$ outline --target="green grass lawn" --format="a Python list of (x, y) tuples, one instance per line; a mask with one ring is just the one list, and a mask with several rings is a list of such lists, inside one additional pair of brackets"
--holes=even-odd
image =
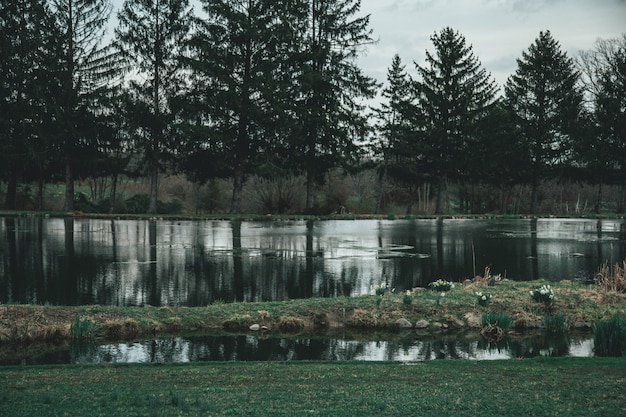
[(341, 363), (300, 362), (296, 363), (209, 363), (172, 365), (42, 366), (0, 367), (0, 416), (210, 416), (233, 415), (266, 416), (569, 416), (626, 416), (626, 358), (539, 358), (522, 360), (490, 361), (436, 361), (410, 364), (353, 362)]

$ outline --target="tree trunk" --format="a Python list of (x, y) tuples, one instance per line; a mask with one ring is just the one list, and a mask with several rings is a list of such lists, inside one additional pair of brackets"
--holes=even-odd
[(154, 162), (151, 171), (150, 197), (148, 210), (148, 214), (157, 214), (158, 189), (158, 166), (156, 162)]
[(69, 155), (67, 156), (65, 166), (65, 194), (64, 211), (69, 212), (74, 211), (74, 181), (72, 164), (71, 164)]
[(112, 176), (111, 195), (110, 194), (109, 209), (109, 213), (114, 213), (116, 209), (116, 191), (117, 189), (118, 175), (116, 171)]
[(435, 214), (443, 214), (444, 212), (444, 207), (446, 195), (446, 183), (445, 179), (442, 179), (438, 182), (437, 187), (437, 194), (436, 207)]
[(306, 213), (312, 214), (315, 202), (314, 195), (315, 187), (315, 183), (314, 176), (312, 168), (307, 169), (306, 193)]
[(529, 209), (530, 214), (536, 214), (537, 210), (538, 202), (538, 182), (535, 178), (532, 182), (531, 191), (531, 198), (530, 211)]
[(10, 210), (15, 210), (16, 208), (17, 181), (17, 176), (12, 168), (10, 174), (7, 184), (7, 192), (5, 202), (5, 209)]
[(42, 211), (44, 210), (43, 203), (44, 182), (43, 174), (40, 174), (38, 181), (37, 203), (36, 206), (37, 206), (37, 210)]
[(601, 209), (602, 195), (602, 183), (599, 183), (598, 185), (598, 189), (596, 201), (595, 205), (594, 210), (596, 214), (599, 214)]
[(240, 163), (234, 170), (233, 177), (233, 190), (231, 202), (230, 214), (242, 214), (242, 201), (243, 189), (244, 181), (243, 168)]

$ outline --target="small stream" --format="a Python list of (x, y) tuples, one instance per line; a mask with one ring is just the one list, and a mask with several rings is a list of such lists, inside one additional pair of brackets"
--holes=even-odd
[(491, 342), (473, 333), (464, 335), (446, 336), (420, 335), (414, 332), (408, 332), (361, 340), (351, 337), (265, 337), (258, 335), (212, 335), (180, 337), (106, 344), (77, 343), (55, 346), (3, 347), (0, 351), (0, 365), (21, 364), (69, 364), (178, 363), (241, 361), (385, 361), (418, 362), (443, 359), (484, 360), (525, 358), (542, 356), (565, 357), (593, 357), (593, 339), (590, 334), (558, 335), (548, 335), (541, 333), (524, 336), (507, 337), (498, 342)]

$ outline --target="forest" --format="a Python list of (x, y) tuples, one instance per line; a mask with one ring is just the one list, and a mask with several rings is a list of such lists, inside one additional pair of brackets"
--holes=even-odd
[(124, 0), (112, 34), (106, 35), (114, 10), (109, 0), (2, 0), (0, 12), (0, 206), (7, 210), (77, 211), (107, 213), (353, 213), (442, 214), (459, 213), (542, 214), (626, 212), (626, 38), (598, 39), (593, 49), (569, 57), (548, 29), (541, 31), (517, 60), (517, 69), (500, 89), (462, 34), (449, 26), (434, 33), (423, 63), (396, 54), (390, 62), (384, 84), (366, 75), (356, 61), (375, 40), (368, 17), (360, 14), (360, 0), (200, 0), (201, 13), (186, 0)]

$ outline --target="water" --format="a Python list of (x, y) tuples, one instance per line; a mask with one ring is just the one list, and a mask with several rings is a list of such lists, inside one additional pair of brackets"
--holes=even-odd
[(589, 281), (603, 262), (620, 262), (626, 252), (626, 220), (543, 219), (489, 220), (392, 220), (251, 222), (114, 220), (26, 217), (0, 217), (0, 302), (69, 305), (95, 304), (123, 306), (139, 305), (202, 306), (218, 301), (274, 301), (312, 297), (354, 296), (371, 292), (372, 288), (384, 282), (399, 291), (425, 285), (439, 278), (459, 281), (481, 274), (488, 265), (492, 273), (518, 280), (546, 279), (556, 281), (563, 279)]
[(53, 347), (35, 348), (33, 352), (12, 346), (0, 348), (0, 365), (17, 364), (95, 364), (118, 363), (181, 363), (223, 361), (372, 361), (418, 362), (445, 359), (486, 360), (524, 358), (540, 356), (567, 356), (588, 357), (593, 356), (593, 340), (586, 336), (555, 335), (537, 334), (533, 336), (510, 338), (497, 342), (489, 342), (473, 334), (450, 336), (418, 336), (413, 331), (405, 334), (374, 340), (359, 340), (343, 337), (290, 338), (260, 337), (256, 335), (236, 336), (194, 336), (99, 345), (91, 344), (76, 344)]

